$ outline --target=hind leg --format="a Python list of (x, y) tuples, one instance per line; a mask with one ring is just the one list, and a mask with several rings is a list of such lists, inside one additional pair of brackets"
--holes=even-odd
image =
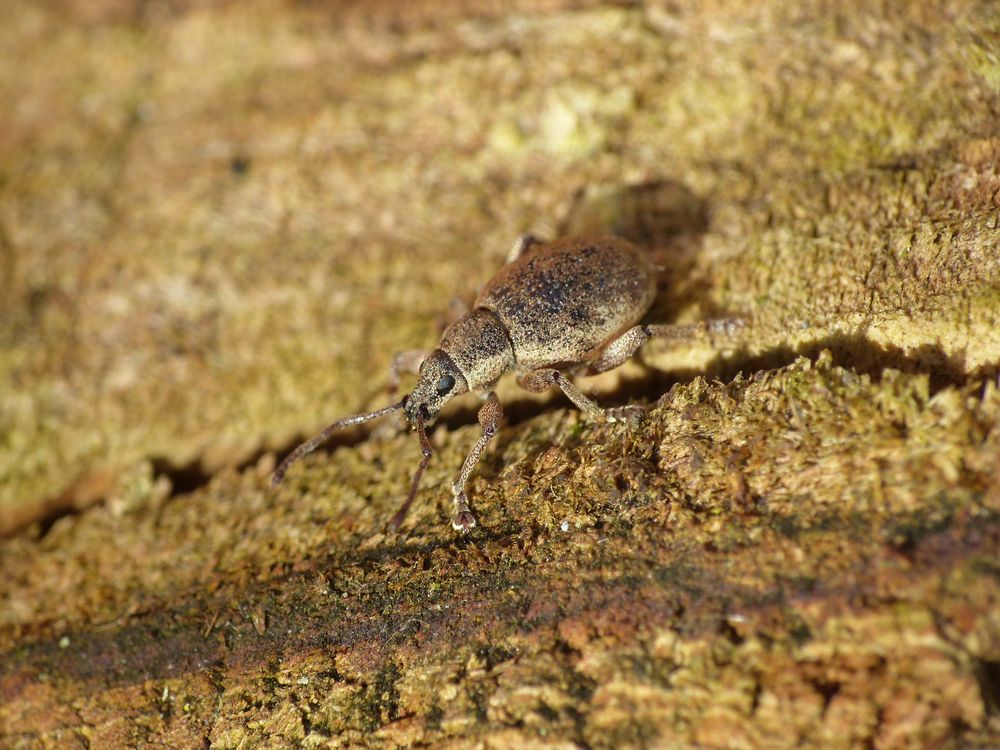
[(664, 338), (680, 343), (686, 343), (708, 341), (714, 345), (720, 339), (733, 339), (737, 332), (745, 326), (743, 319), (722, 319), (686, 325), (639, 325), (628, 330), (605, 347), (597, 358), (587, 368), (587, 374), (596, 374), (616, 368), (632, 357), (638, 348), (650, 338)]

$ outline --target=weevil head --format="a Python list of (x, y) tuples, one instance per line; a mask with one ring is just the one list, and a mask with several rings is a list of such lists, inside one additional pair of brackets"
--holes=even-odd
[(453, 397), (468, 392), (468, 386), (465, 378), (452, 359), (443, 350), (437, 349), (421, 364), (418, 380), (413, 390), (406, 400), (404, 408), (407, 419), (411, 425), (416, 424), (417, 414), (422, 412), (425, 424), (432, 424), (444, 404)]

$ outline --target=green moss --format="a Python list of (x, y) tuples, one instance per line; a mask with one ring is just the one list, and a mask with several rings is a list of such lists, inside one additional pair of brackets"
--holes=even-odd
[(960, 51), (968, 67), (985, 82), (995, 95), (1000, 95), (1000, 15), (995, 8), (988, 6), (980, 6), (961, 28), (963, 37)]

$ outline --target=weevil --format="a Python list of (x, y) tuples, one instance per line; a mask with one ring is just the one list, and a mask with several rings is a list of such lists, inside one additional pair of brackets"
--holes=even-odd
[(395, 396), (402, 371), (419, 375), (411, 393), (387, 407), (337, 420), (289, 454), (273, 473), (272, 484), (279, 485), (291, 465), (316, 449), (336, 431), (402, 410), (410, 428), (416, 430), (423, 453), (407, 496), (389, 524), (398, 529), (414, 499), (432, 452), (426, 431), (447, 401), (471, 391), (485, 400), (477, 415), (483, 432), (466, 457), (451, 487), (454, 500), (453, 528), (464, 533), (477, 525), (466, 494), (468, 480), (488, 444), (496, 435), (504, 411), (493, 389), (499, 378), (512, 369), (520, 386), (534, 393), (557, 387), (587, 415), (614, 421), (643, 410), (637, 406), (602, 409), (570, 380), (571, 375), (600, 373), (621, 366), (648, 338), (661, 337), (682, 341), (718, 334), (728, 337), (743, 324), (741, 319), (709, 321), (691, 325), (638, 325), (656, 295), (655, 270), (638, 249), (624, 239), (610, 236), (571, 238), (546, 243), (525, 234), (511, 248), (505, 265), (482, 287), (470, 310), (445, 329), (434, 350), (409, 350), (396, 355), (390, 366), (390, 392)]

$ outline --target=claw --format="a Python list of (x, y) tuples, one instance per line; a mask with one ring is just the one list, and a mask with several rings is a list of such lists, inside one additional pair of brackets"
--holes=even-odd
[(627, 422), (637, 423), (644, 419), (648, 410), (647, 407), (639, 405), (626, 405), (628, 406), (616, 407), (605, 410), (605, 417), (608, 422)]
[(457, 512), (453, 517), (452, 522), (453, 529), (460, 532), (466, 533), (477, 525), (476, 519), (470, 510)]
[(469, 507), (467, 498), (463, 490), (455, 495), (455, 503), (456, 511), (452, 519), (452, 527), (457, 531), (465, 533), (475, 527), (477, 523), (475, 518)]

